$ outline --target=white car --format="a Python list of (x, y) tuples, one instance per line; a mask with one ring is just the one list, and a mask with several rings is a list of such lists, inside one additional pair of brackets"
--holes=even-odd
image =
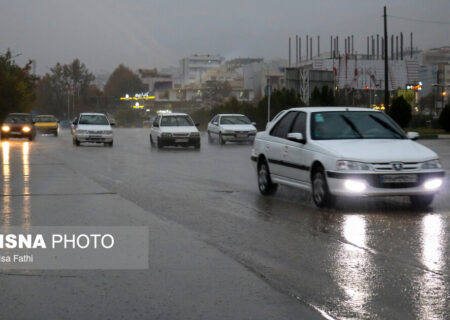
[(194, 123), (189, 115), (184, 113), (171, 113), (167, 114), (163, 114), (156, 117), (150, 130), (150, 141), (151, 145), (157, 144), (158, 148), (162, 148), (166, 146), (192, 146), (199, 150), (200, 146), (200, 134), (197, 128), (198, 124), (194, 124)]
[(216, 114), (208, 124), (208, 129), (207, 127), (209, 141), (212, 142), (215, 138), (220, 144), (224, 144), (228, 141), (253, 141), (257, 131), (255, 124), (250, 121), (245, 115), (239, 114)]
[(74, 145), (78, 146), (82, 143), (86, 142), (93, 143), (102, 143), (106, 146), (113, 147), (113, 133), (111, 125), (114, 125), (114, 123), (110, 123), (109, 119), (107, 118), (105, 114), (99, 113), (81, 113), (78, 117), (73, 120), (72, 137)]
[(417, 139), (418, 134), (410, 132), (406, 135), (392, 119), (382, 112), (364, 108), (338, 107), (306, 107), (286, 110), (275, 119), (269, 123), (266, 130), (256, 135), (251, 157), (257, 169), (259, 190), (264, 195), (273, 194), (277, 189), (277, 183), (304, 189), (311, 189), (314, 202), (319, 207), (332, 206), (337, 196), (409, 196), (413, 205), (422, 208), (428, 206), (442, 185), (444, 174), (437, 154), (426, 147), (412, 140)]

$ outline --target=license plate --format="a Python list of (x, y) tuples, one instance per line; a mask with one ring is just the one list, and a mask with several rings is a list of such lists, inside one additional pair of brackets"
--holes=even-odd
[(246, 138), (249, 136), (246, 134), (237, 134), (236, 136), (239, 138)]
[(89, 136), (89, 138), (94, 139), (99, 139), (102, 137), (97, 135), (96, 135), (93, 135)]
[(188, 142), (188, 139), (175, 139), (175, 142), (181, 142), (179, 143)]
[(16, 135), (21, 135), (21, 132), (12, 132), (9, 134)]
[(380, 177), (380, 182), (383, 183), (413, 183), (417, 182), (417, 175), (410, 174), (412, 175), (384, 175)]

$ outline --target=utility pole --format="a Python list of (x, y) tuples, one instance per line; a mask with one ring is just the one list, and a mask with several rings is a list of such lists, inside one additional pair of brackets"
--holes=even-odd
[(384, 101), (384, 105), (386, 109), (386, 111), (389, 105), (389, 81), (388, 74), (389, 70), (388, 63), (388, 43), (387, 22), (387, 13), (386, 6), (384, 6), (384, 57), (385, 85), (384, 96), (385, 94)]

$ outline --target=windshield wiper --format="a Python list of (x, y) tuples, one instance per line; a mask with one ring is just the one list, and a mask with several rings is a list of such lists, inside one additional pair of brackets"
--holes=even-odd
[(404, 136), (398, 132), (398, 131), (391, 127), (388, 123), (383, 120), (376, 117), (372, 115), (369, 115), (369, 116), (382, 126), (390, 131), (399, 137), (399, 138), (404, 139)]
[(360, 138), (363, 138), (363, 136), (359, 131), (353, 122), (344, 115), (341, 115), (341, 116), (344, 120), (351, 128)]

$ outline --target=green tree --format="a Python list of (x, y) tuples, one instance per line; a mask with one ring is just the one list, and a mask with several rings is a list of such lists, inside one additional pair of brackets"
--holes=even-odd
[(447, 104), (442, 111), (439, 118), (439, 124), (446, 132), (450, 132), (450, 104)]
[[(276, 90), (271, 94), (270, 109), (270, 120), (277, 114), (281, 111), (289, 108), (296, 107), (300, 107), (305, 105), (298, 94), (293, 90), (289, 90), (284, 88), (280, 90)], [(257, 108), (258, 112), (258, 123), (267, 123), (268, 98), (266, 95), (258, 104)]]
[(328, 86), (322, 86), (322, 88), (315, 87), (312, 93), (311, 94), (310, 101), (310, 105), (313, 106), (334, 106), (335, 104), (335, 100), (333, 92)]
[(59, 116), (67, 115), (68, 99), (71, 107), (71, 113), (75, 114), (81, 112), (90, 110), (89, 102), (91, 101), (91, 84), (95, 77), (89, 71), (86, 66), (77, 59), (74, 59), (71, 64), (63, 65), (58, 63), (49, 70), (51, 71), (41, 78), (37, 85), (36, 93), (37, 97), (37, 108), (40, 113), (47, 113)]
[(133, 97), (137, 93), (148, 90), (148, 87), (144, 84), (142, 82), (138, 75), (128, 68), (121, 64), (116, 68), (110, 76), (104, 88), (104, 92), (106, 96), (110, 98), (117, 99), (128, 94)]
[(0, 55), (0, 121), (2, 121), (9, 112), (29, 112), (34, 108), (35, 98), (34, 92), (35, 78), (31, 74), (31, 61), (24, 67), (18, 66), (12, 59), (11, 53), (8, 49), (4, 55)]
[(405, 99), (401, 96), (400, 96), (393, 99), (392, 104), (389, 108), (388, 110), (388, 114), (392, 119), (396, 121), (399, 126), (403, 128), (406, 128), (410, 122), (412, 117), (412, 109), (411, 107)]

